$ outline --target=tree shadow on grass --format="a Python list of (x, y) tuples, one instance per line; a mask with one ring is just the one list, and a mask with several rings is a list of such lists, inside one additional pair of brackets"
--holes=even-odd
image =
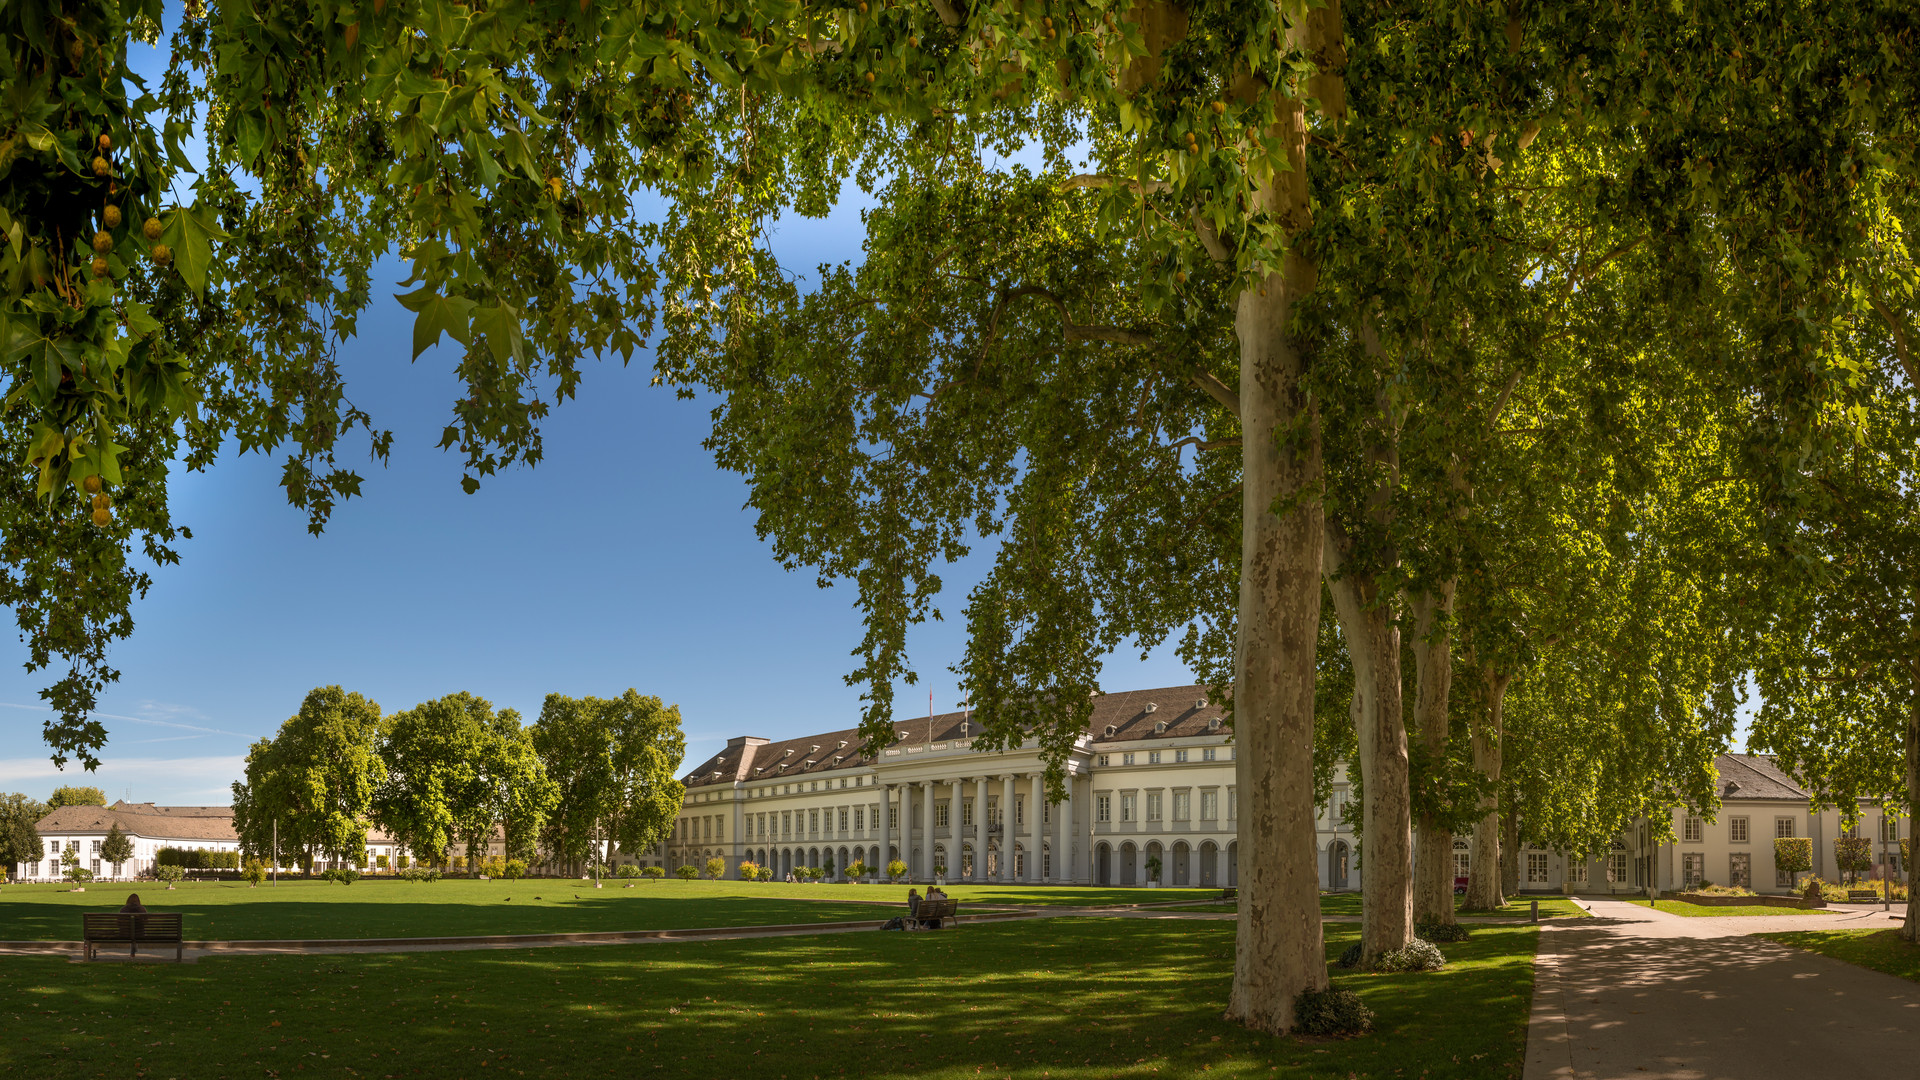
[[(1233, 962), (1233, 924), (1091, 918), (974, 926), (933, 933), (885, 933), (636, 946), (364, 956), (210, 958), (190, 968), (76, 966), (36, 960), (21, 969), (25, 1025), (0, 1058), (33, 1071), (59, 1061), (57, 1046), (111, 1076), (139, 1056), (154, 1075), (249, 1075), (355, 1071), (361, 1076), (583, 1076), (608, 1072), (646, 1077), (813, 1077), (1064, 1080), (1103, 1078), (1345, 1076), (1517, 1077), (1523, 1055), (1536, 932), (1530, 926), (1476, 930), (1470, 941), (1448, 946), (1449, 968), (1429, 975), (1335, 975), (1379, 1013), (1377, 1034), (1348, 1042), (1274, 1039), (1222, 1020)], [(1332, 927), (1327, 950), (1336, 956), (1355, 936)]]

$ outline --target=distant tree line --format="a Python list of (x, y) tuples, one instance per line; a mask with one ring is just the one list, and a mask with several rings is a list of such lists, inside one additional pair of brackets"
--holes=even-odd
[(525, 726), (517, 710), (499, 709), (471, 693), (458, 692), (388, 715), (364, 696), (332, 686), (314, 689), (274, 738), (258, 741), (248, 753), (245, 781), (233, 784), (234, 824), (245, 855), (273, 859), (277, 827), (278, 862), (310, 870), (316, 858), (360, 862), (373, 827), (381, 828), (418, 860), (442, 867), (458, 853), (472, 866), (484, 860), (496, 831), (504, 835), (505, 858), (551, 862), (572, 873), (589, 857), (596, 833), (633, 857), (665, 838), (685, 792), (675, 775), (686, 751), (678, 707), (630, 689), (616, 699), (548, 695), (536, 722)]

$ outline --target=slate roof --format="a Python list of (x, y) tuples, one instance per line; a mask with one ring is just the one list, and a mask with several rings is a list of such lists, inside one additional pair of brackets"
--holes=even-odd
[[(89, 806), (65, 806), (56, 808), (39, 820), (35, 828), (40, 834), (103, 833), (116, 826), (124, 833), (143, 837), (180, 840), (237, 841), (230, 807), (154, 807), (150, 804), (121, 804), (111, 807)], [(170, 810), (215, 811), (219, 813), (166, 813)], [(148, 806), (158, 812), (145, 812)]]
[[(682, 780), (689, 788), (795, 777), (811, 777), (871, 765), (857, 727), (778, 741), (749, 738), (732, 738), (727, 747), (689, 771)], [(1143, 741), (1224, 733), (1224, 728), (1210, 728), (1208, 722), (1223, 716), (1219, 706), (1209, 703), (1205, 686), (1191, 685), (1105, 694), (1095, 699), (1087, 731), (1094, 744)], [(981, 732), (981, 725), (964, 710), (894, 723), (902, 743), (921, 744), (968, 738)]]
[(1750, 799), (1807, 800), (1811, 795), (1797, 780), (1779, 768), (1774, 758), (1770, 755), (1741, 753), (1717, 755), (1716, 764), (1723, 799)]

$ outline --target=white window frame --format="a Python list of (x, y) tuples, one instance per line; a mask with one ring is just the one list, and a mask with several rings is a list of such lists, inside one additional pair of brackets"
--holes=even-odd
[(1729, 818), (1728, 825), (1729, 844), (1745, 844), (1750, 842), (1750, 822), (1748, 817), (1743, 815)]
[(1548, 884), (1550, 864), (1549, 854), (1542, 852), (1527, 852), (1526, 857), (1526, 879), (1529, 884), (1543, 885)]
[(1112, 819), (1112, 794), (1096, 794), (1096, 820), (1100, 823), (1110, 823)]
[(1703, 843), (1703, 820), (1697, 816), (1689, 815), (1684, 818), (1683, 827), (1683, 842), (1690, 843)]

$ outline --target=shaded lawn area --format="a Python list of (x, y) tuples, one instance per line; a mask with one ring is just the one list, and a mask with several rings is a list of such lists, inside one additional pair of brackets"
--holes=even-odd
[[(1823, 916), (1831, 913), (1822, 909), (1805, 909), (1759, 905), (1714, 906), (1693, 904), (1688, 902), (1663, 899), (1654, 904), (1655, 909), (1666, 913), (1689, 917), (1750, 916)], [(1641, 899), (1628, 901), (1636, 906), (1650, 906), (1651, 901)]]
[[(1361, 912), (1361, 895), (1357, 892), (1323, 893), (1320, 898), (1322, 916), (1359, 916)], [(1588, 913), (1564, 896), (1538, 896), (1542, 917), (1587, 917)], [(1463, 915), (1486, 914), (1523, 917), (1530, 914), (1530, 903), (1535, 896), (1510, 897), (1505, 905), (1492, 912), (1479, 911), (1469, 912), (1461, 908), (1462, 897), (1455, 896), (1455, 910)]]
[(1879, 930), (1823, 930), (1765, 933), (1757, 936), (1786, 945), (1806, 949), (1838, 960), (1920, 983), (1920, 948), (1906, 942), (1896, 929)]
[(286, 882), (252, 889), (243, 883), (186, 884), (171, 893), (155, 883), (94, 885), (85, 893), (70, 893), (61, 886), (10, 886), (0, 892), (0, 940), (78, 940), (82, 912), (116, 911), (129, 892), (138, 891), (149, 910), (183, 913), (189, 940), (377, 938), (697, 928), (854, 920), (881, 921), (893, 913), (876, 906), (841, 902), (819, 902), (640, 885), (628, 890), (615, 883), (596, 891), (590, 882), (550, 879), (515, 881), (359, 882), (349, 887), (326, 882)]
[[(657, 1078), (766, 1077), (1092, 1080), (1185, 1077), (1519, 1077), (1523, 1062), (1536, 932), (1531, 926), (1476, 929), (1470, 941), (1445, 947), (1451, 962), (1443, 972), (1405, 975), (1335, 974), (1336, 985), (1356, 990), (1379, 1015), (1376, 1034), (1349, 1042), (1277, 1040), (1221, 1020), (1231, 977), (1234, 927), (1228, 923), (1076, 918), (938, 932), (370, 956), (216, 957), (191, 965), (73, 964), (53, 958), (8, 958), (0, 1007), (10, 1037), (0, 1041), (0, 1066), (12, 1077), (243, 1077), (582, 1076), (607, 1071)], [(1331, 927), (1330, 956), (1356, 939), (1351, 927)]]

